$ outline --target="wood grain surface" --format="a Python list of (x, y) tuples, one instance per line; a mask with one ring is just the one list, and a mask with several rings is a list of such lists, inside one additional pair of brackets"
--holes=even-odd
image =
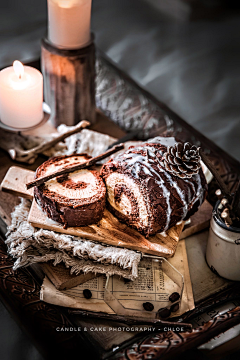
[(183, 230), (180, 236), (180, 239), (184, 239), (192, 235), (201, 231), (209, 228), (213, 208), (211, 204), (206, 200), (205, 200), (198, 211), (190, 218), (190, 223), (185, 225)]
[(33, 194), (34, 188), (27, 190), (25, 184), (33, 180), (34, 178), (34, 171), (28, 170), (21, 167), (13, 166), (8, 169), (8, 170), (1, 184), (1, 190), (8, 193), (31, 200), (33, 199)]
[[(147, 239), (137, 231), (119, 222), (106, 208), (103, 217), (99, 223), (85, 227), (64, 229), (62, 225), (54, 222), (47, 218), (38, 206), (34, 199), (29, 216), (29, 220), (34, 226), (67, 234), (74, 235), (101, 242), (110, 245), (124, 247), (145, 253), (167, 257), (172, 257), (176, 250), (179, 239), (179, 234), (182, 239), (208, 227), (211, 216), (212, 208), (210, 204), (206, 201), (195, 215), (191, 219), (191, 221), (182, 232), (183, 223), (170, 229), (167, 233), (167, 237), (158, 234)], [(34, 178), (34, 172), (20, 167), (14, 166), (9, 168), (2, 182), (1, 187), (3, 191), (32, 200), (33, 200), (33, 189), (27, 190), (25, 184)], [(61, 265), (53, 266), (51, 263), (41, 264), (42, 270), (50, 279), (58, 290), (67, 289), (87, 281), (96, 276), (91, 273), (87, 275), (81, 274), (79, 276), (71, 275), (68, 269)]]
[(84, 283), (96, 277), (96, 274), (90, 272), (86, 274), (82, 273), (78, 275), (74, 274), (70, 275), (70, 270), (66, 268), (66, 266), (62, 263), (55, 266), (51, 263), (50, 262), (46, 263), (40, 264), (41, 268), (51, 281), (58, 290), (62, 290), (69, 289), (76, 286)]
[[(157, 234), (148, 238), (145, 237), (137, 231), (120, 222), (106, 208), (102, 218), (99, 223), (83, 227), (70, 227), (66, 228), (61, 224), (52, 221), (45, 215), (36, 203), (34, 199), (29, 215), (28, 220), (33, 226), (66, 234), (77, 236), (91, 240), (98, 241), (110, 245), (123, 247), (149, 254), (167, 257), (172, 257), (176, 250), (180, 235), (184, 225), (184, 223), (182, 223), (173, 227), (166, 232), (166, 236), (161, 234)], [(14, 167), (9, 169), (1, 185), (2, 190), (14, 194), (31, 199), (33, 198), (33, 193), (25, 188), (26, 180), (31, 181), (34, 176), (34, 172), (17, 167)]]
[[(166, 232), (167, 236), (160, 234), (146, 238), (137, 231), (120, 222), (106, 208), (103, 217), (99, 223), (84, 227), (70, 227), (66, 229), (62, 225), (52, 221), (45, 215), (37, 205), (35, 201), (33, 201), (28, 220), (36, 227), (56, 231), (61, 233), (83, 237), (91, 240), (100, 241), (109, 245), (124, 247), (145, 253), (167, 257), (170, 257), (174, 255), (179, 240), (191, 235), (208, 227), (210, 221), (212, 209), (211, 205), (206, 200), (198, 212), (192, 216), (190, 224), (182, 231), (184, 223), (173, 227)], [(25, 184), (34, 178), (34, 172), (23, 168), (14, 166), (9, 169), (1, 185), (2, 190), (14, 194), (31, 199), (33, 198), (33, 189), (27, 190)]]
[(137, 231), (120, 222), (106, 208), (104, 211), (103, 217), (98, 223), (84, 227), (68, 227), (66, 230), (63, 225), (52, 221), (45, 215), (36, 203), (34, 199), (29, 215), (28, 220), (33, 226), (44, 229), (59, 232), (64, 234), (78, 236), (90, 240), (97, 241), (112, 246), (118, 246), (145, 253), (155, 255), (167, 257), (172, 257), (176, 250), (179, 239), (184, 223), (182, 223), (173, 227), (166, 232), (167, 236), (157, 234), (148, 238), (148, 239)]
[[(167, 257), (172, 257), (176, 250), (177, 246), (184, 224), (183, 222), (170, 228), (165, 234), (157, 234), (148, 238), (145, 237), (137, 231), (120, 222), (106, 208), (103, 217), (98, 223), (84, 227), (71, 227), (65, 228), (64, 226), (49, 219), (36, 204), (34, 199), (32, 205), (29, 215), (28, 220), (33, 226), (66, 234), (73, 235), (115, 246), (123, 247), (149, 254)], [(19, 196), (27, 197), (32, 200), (33, 194), (31, 190), (26, 190), (25, 183), (33, 179), (34, 173), (28, 170), (23, 169), (19, 167), (11, 167), (8, 171), (1, 185), (3, 191), (14, 193)], [(182, 239), (208, 226), (211, 215), (211, 207), (207, 202), (203, 207), (203, 211), (199, 211), (192, 219)]]

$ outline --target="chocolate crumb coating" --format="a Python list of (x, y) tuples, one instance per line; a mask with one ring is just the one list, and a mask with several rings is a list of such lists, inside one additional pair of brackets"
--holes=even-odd
[(150, 143), (144, 143), (135, 147), (131, 147), (126, 151), (118, 155), (113, 159), (109, 160), (102, 168), (101, 175), (105, 182), (107, 189), (107, 200), (110, 211), (121, 221), (136, 229), (147, 237), (167, 230), (182, 220), (186, 220), (196, 212), (205, 199), (207, 190), (207, 184), (202, 169), (190, 179), (182, 179), (166, 171), (163, 160), (164, 154), (167, 150), (167, 147), (159, 142), (158, 138), (154, 138)]
[[(66, 227), (71, 227), (86, 226), (97, 222), (102, 218), (106, 202), (106, 189), (102, 179), (97, 171), (90, 169), (83, 169), (51, 179), (42, 185), (34, 188), (34, 196), (37, 203), (49, 218), (64, 225)], [(36, 171), (35, 178), (41, 177), (49, 173), (80, 163), (89, 159), (89, 155), (84, 154), (78, 155), (70, 155), (55, 157), (43, 163)]]

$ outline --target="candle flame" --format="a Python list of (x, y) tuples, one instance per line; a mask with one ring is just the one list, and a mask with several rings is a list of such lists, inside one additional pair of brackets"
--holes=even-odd
[(20, 61), (16, 60), (15, 62), (14, 60), (13, 67), (15, 72), (18, 78), (21, 79), (24, 73), (24, 67), (22, 63)]
[(59, 5), (60, 7), (65, 8), (71, 8), (74, 4), (75, 3), (67, 0), (60, 0)]

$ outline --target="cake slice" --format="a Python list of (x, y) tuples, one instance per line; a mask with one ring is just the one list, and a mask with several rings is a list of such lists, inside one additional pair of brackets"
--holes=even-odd
[[(156, 233), (165, 231), (179, 222), (187, 219), (196, 212), (206, 197), (207, 185), (202, 171), (199, 165), (195, 165), (199, 160), (198, 149), (194, 146), (189, 150), (186, 143), (186, 150), (183, 159), (178, 159), (180, 152), (174, 153), (176, 148), (166, 145), (166, 138), (162, 144), (157, 137), (149, 143), (144, 143), (135, 147), (131, 147), (123, 153), (110, 160), (102, 167), (101, 174), (105, 182), (107, 190), (107, 200), (110, 211), (121, 221), (136, 229), (147, 237)], [(179, 149), (183, 149), (183, 145), (179, 144)], [(169, 155), (169, 151), (173, 153)]]
[[(106, 198), (106, 189), (103, 181), (98, 172), (92, 169), (83, 169), (64, 175), (59, 176), (48, 181), (42, 185), (34, 188), (34, 196), (37, 203), (50, 219), (71, 227), (86, 226), (98, 222), (102, 217), (105, 206)], [(91, 157), (83, 153), (79, 155), (70, 155), (55, 157), (50, 159), (42, 164), (36, 171), (35, 178), (38, 178), (62, 169), (67, 168), (85, 161)]]

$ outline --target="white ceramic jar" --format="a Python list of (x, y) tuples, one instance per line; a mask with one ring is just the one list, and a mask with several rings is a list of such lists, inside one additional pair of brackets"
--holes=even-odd
[(206, 259), (208, 264), (212, 271), (225, 278), (231, 280), (240, 281), (240, 228), (231, 227), (227, 227), (220, 216), (217, 212), (219, 201), (214, 208), (210, 225), (209, 235), (206, 254)]

